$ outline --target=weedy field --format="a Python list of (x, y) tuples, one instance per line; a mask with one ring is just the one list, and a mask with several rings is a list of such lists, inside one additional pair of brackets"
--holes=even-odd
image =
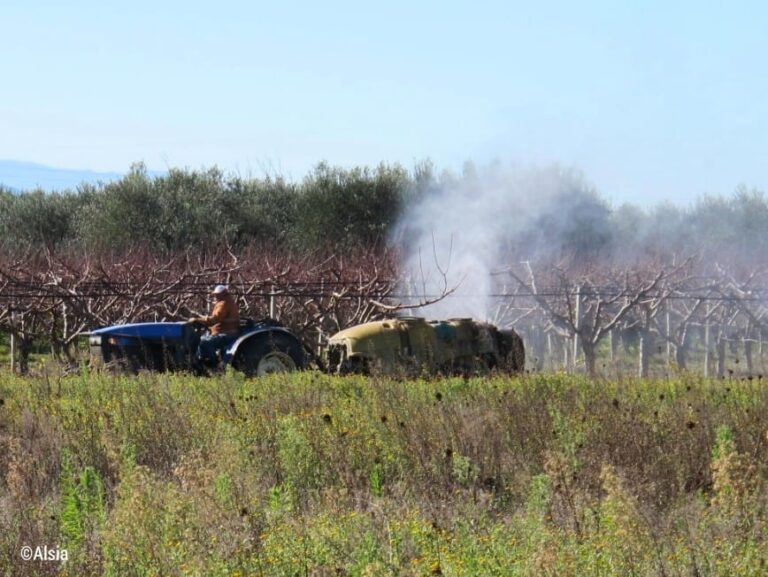
[[(250, 380), (233, 373), (214, 380), (172, 375), (117, 377), (96, 375), (60, 376), (44, 373), (27, 379), (4, 374), (0, 382), (0, 566), (2, 575), (218, 576), (541, 575), (760, 575), (768, 573), (768, 393), (761, 379), (708, 381), (690, 376), (655, 381), (596, 381), (566, 375), (406, 381), (327, 377), (313, 372)], [(22, 545), (67, 549), (68, 562), (22, 561), (19, 552)]]

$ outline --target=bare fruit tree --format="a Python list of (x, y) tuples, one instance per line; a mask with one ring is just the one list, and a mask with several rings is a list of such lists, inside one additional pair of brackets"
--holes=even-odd
[[(629, 270), (604, 272), (602, 285), (595, 284), (596, 275), (583, 275), (575, 278), (563, 268), (554, 267), (549, 274), (536, 274), (529, 263), (524, 263), (523, 271), (510, 267), (507, 272), (539, 306), (545, 315), (549, 328), (573, 342), (574, 353), (579, 346), (584, 353), (585, 371), (590, 375), (596, 375), (596, 349), (601, 340), (628, 315), (641, 302), (648, 299), (668, 273), (662, 268), (651, 277), (645, 272)], [(537, 277), (546, 276), (546, 289), (540, 289)]]

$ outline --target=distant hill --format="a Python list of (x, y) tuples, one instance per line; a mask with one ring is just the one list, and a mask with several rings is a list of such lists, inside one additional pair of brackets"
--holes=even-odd
[(40, 188), (46, 191), (62, 191), (68, 189), (74, 190), (80, 183), (95, 183), (99, 181), (107, 182), (121, 178), (123, 174), (104, 172), (98, 172), (87, 170), (65, 169), (57, 168), (34, 163), (0, 159), (0, 185), (10, 189), (14, 192), (18, 192)]

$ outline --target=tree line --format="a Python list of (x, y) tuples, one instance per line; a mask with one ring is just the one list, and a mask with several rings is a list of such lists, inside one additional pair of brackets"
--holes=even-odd
[[(81, 185), (77, 189), (54, 194), (38, 189), (15, 194), (0, 188), (0, 241), (6, 249), (122, 251), (139, 247), (163, 254), (215, 247), (264, 247), (304, 254), (320, 249), (342, 250), (363, 246), (368, 249), (408, 242), (408, 229), (397, 225), (421, 199), (450, 187), (464, 187), (470, 193), (486, 185), (470, 164), (459, 174), (437, 171), (430, 162), (420, 163), (410, 170), (396, 164), (344, 169), (321, 163), (296, 183), (279, 177), (249, 178), (225, 174), (217, 168), (205, 170), (171, 169), (163, 175), (151, 175), (143, 164), (135, 164), (120, 181)], [(768, 201), (762, 191), (740, 186), (729, 196), (702, 196), (689, 207), (667, 203), (644, 209), (632, 204), (613, 206), (582, 180), (575, 180), (562, 187), (548, 207), (510, 231), (505, 240), (507, 250), (520, 256), (594, 261), (639, 259), (688, 254), (748, 262), (761, 261), (768, 252)], [(530, 202), (522, 195), (520, 203)]]
[(307, 253), (318, 247), (354, 245), (377, 246), (385, 241), (387, 232), (396, 219), (411, 182), (405, 170), (397, 166), (345, 169), (320, 164), (301, 182), (293, 183), (281, 178), (246, 178), (225, 175), (219, 169), (199, 170), (170, 169), (165, 175), (151, 176), (143, 164), (136, 164), (121, 180), (100, 184), (82, 184), (77, 190), (54, 193), (35, 190), (15, 194), (0, 190), (0, 233), (6, 247), (56, 250), (78, 248), (100, 251), (121, 251), (141, 247), (165, 254), (186, 250), (192, 247), (237, 246), (267, 246)]

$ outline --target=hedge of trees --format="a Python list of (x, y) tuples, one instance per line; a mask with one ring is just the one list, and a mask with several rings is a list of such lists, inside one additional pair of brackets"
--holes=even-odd
[[(346, 169), (320, 163), (299, 183), (279, 178), (247, 178), (225, 174), (218, 169), (200, 170), (172, 169), (160, 176), (152, 176), (142, 164), (135, 164), (121, 180), (103, 184), (82, 184), (77, 190), (55, 193), (33, 190), (16, 194), (0, 189), (0, 242), (8, 249), (49, 249), (125, 250), (139, 246), (163, 253), (217, 246), (266, 246), (305, 254), (317, 249), (382, 248), (390, 240), (400, 217), (422, 197), (448, 187), (463, 187), (472, 192), (486, 185), (471, 165), (460, 174), (439, 173), (426, 161), (409, 170), (396, 164)], [(549, 210), (518, 230), (511, 230), (506, 240), (510, 249), (533, 244), (557, 248), (560, 254), (569, 251), (589, 259), (634, 255), (644, 258), (666, 254), (712, 255), (718, 258), (761, 259), (768, 253), (768, 200), (762, 192), (741, 187), (728, 197), (704, 196), (689, 207), (667, 203), (645, 210), (631, 204), (615, 207), (579, 180), (571, 180), (564, 185)]]
[(34, 190), (15, 195), (7, 191), (0, 191), (0, 233), (6, 246), (25, 247), (34, 246), (51, 249), (75, 246), (80, 248), (117, 250), (133, 248), (138, 244), (162, 252), (225, 244), (230, 246), (267, 245), (304, 251), (320, 246), (362, 244), (369, 246), (382, 243), (401, 210), (401, 204), (412, 184), (409, 174), (402, 167), (382, 165), (375, 168), (342, 169), (320, 163), (302, 182), (293, 183), (280, 178), (249, 179), (226, 175), (216, 168), (200, 171), (173, 169), (163, 176), (151, 176), (142, 164), (136, 164), (120, 181), (104, 184), (83, 184), (75, 191), (52, 193)]

